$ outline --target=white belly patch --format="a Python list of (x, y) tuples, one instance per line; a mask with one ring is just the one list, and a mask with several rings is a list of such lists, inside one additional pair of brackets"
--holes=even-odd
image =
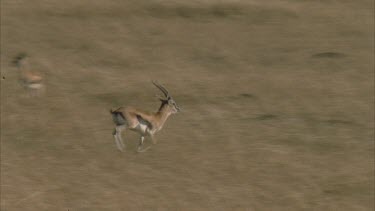
[(138, 124), (136, 128), (137, 128), (137, 130), (144, 134), (146, 133), (147, 129), (147, 125), (143, 124), (139, 123), (141, 124)]

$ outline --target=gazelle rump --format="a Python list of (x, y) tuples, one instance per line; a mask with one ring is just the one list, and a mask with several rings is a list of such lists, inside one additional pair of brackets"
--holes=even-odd
[(122, 107), (115, 109), (110, 110), (113, 120), (116, 125), (113, 133), (116, 145), (119, 150), (123, 151), (125, 147), (124, 141), (122, 140), (121, 133), (126, 130), (131, 130), (136, 132), (140, 134), (140, 139), (137, 151), (142, 152), (149, 148), (143, 149), (143, 145), (145, 137), (150, 137), (153, 144), (156, 144), (156, 141), (154, 137), (154, 134), (162, 129), (166, 121), (170, 115), (179, 112), (180, 110), (176, 103), (170, 95), (166, 88), (154, 81), (153, 82), (154, 85), (161, 90), (165, 97), (166, 98), (160, 98), (161, 105), (157, 112), (152, 113), (143, 111), (132, 107)]

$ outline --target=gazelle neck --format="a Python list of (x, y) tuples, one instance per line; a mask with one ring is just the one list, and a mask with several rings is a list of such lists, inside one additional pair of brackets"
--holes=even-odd
[(172, 112), (169, 106), (168, 107), (168, 102), (162, 101), (162, 103), (159, 109), (156, 114), (157, 118), (158, 116), (159, 122), (158, 127), (161, 128), (162, 128), (164, 124), (168, 118), (172, 113)]

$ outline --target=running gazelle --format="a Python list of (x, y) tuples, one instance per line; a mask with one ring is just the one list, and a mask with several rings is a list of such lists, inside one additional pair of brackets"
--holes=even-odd
[(25, 87), (32, 96), (38, 95), (42, 94), (45, 90), (45, 86), (43, 82), (43, 77), (39, 74), (36, 72), (31, 70), (30, 59), (28, 55), (24, 53), (20, 53), (13, 61), (13, 62), (17, 67), (19, 72), (19, 76), (21, 84)]
[(153, 113), (145, 112), (135, 108), (131, 107), (121, 107), (117, 109), (111, 109), (110, 112), (112, 116), (113, 120), (116, 125), (113, 134), (117, 148), (122, 151), (126, 148), (121, 136), (122, 131), (127, 130), (132, 130), (140, 134), (140, 139), (137, 151), (142, 152), (146, 151), (150, 147), (143, 149), (143, 145), (145, 137), (147, 136), (151, 138), (153, 144), (157, 144), (154, 135), (155, 133), (161, 130), (166, 121), (171, 114), (174, 114), (180, 111), (180, 109), (169, 93), (167, 89), (158, 83), (154, 81), (152, 81), (155, 86), (163, 92), (165, 98), (159, 97), (161, 105), (157, 112)]

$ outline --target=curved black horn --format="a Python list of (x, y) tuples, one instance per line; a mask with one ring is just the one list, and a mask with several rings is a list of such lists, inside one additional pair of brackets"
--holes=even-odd
[(165, 97), (168, 97), (166, 98), (170, 97), (169, 94), (168, 90), (157, 82), (156, 81), (152, 81), (153, 84), (157, 87), (164, 93)]

